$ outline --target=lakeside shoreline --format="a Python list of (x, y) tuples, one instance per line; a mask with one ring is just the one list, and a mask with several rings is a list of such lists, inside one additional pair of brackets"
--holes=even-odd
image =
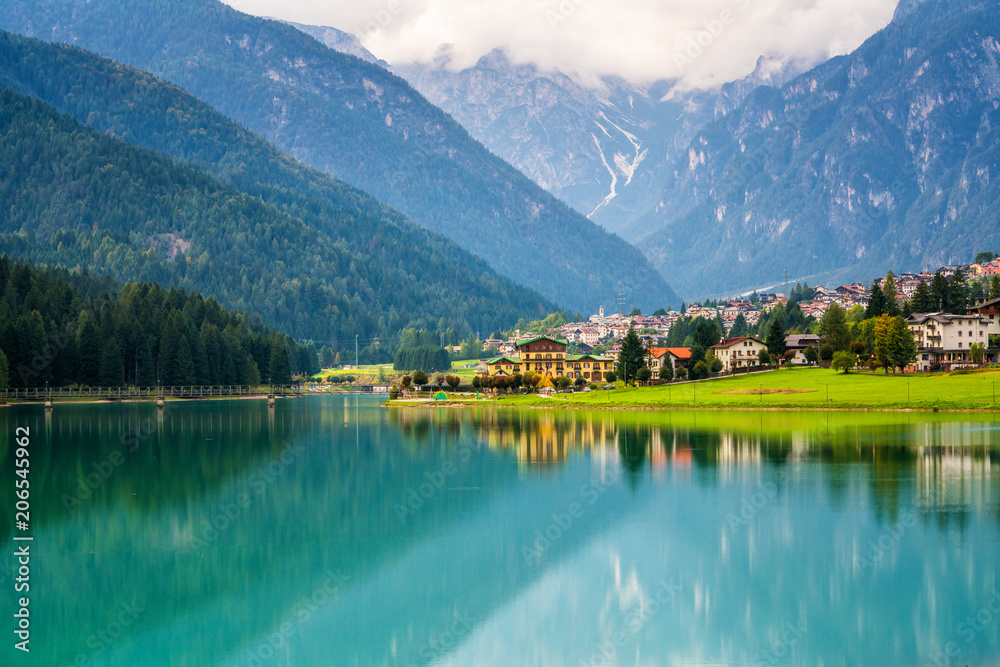
[(765, 406), (761, 407), (745, 406), (732, 406), (726, 407), (710, 406), (594, 406), (579, 404), (541, 405), (531, 404), (517, 405), (495, 400), (473, 402), (451, 401), (436, 401), (431, 399), (424, 401), (386, 401), (382, 407), (395, 408), (434, 408), (467, 409), (477, 407), (485, 407), (500, 409), (552, 411), (619, 411), (642, 412), (690, 412), (694, 411), (711, 412), (826, 412), (837, 413), (860, 412), (922, 413), (983, 414), (1000, 413), (1000, 407), (994, 408), (967, 409), (957, 408), (903, 408), (860, 406), (827, 407), (823, 406)]
[(483, 401), (466, 401), (450, 396), (448, 400), (388, 401), (383, 406), (392, 408), (421, 407), (469, 408), (487, 405), (495, 409), (675, 411), (793, 411), (929, 413), (940, 412), (989, 414), (1000, 412), (996, 383), (1000, 378), (1000, 369), (986, 369), (942, 375), (914, 374), (844, 374), (818, 368), (778, 369), (760, 374), (733, 376), (701, 381), (637, 388), (620, 386), (610, 391), (574, 392), (544, 397), (536, 394), (520, 395), (503, 395)]

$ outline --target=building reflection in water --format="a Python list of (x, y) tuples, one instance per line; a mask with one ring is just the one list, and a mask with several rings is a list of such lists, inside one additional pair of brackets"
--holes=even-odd
[[(786, 478), (778, 473), (806, 463), (822, 463), (822, 480), (835, 506), (848, 509), (869, 496), (874, 511), (885, 521), (896, 520), (904, 503), (926, 508), (942, 521), (961, 523), (961, 512), (954, 508), (997, 506), (992, 480), (999, 474), (1000, 442), (993, 424), (944, 421), (923, 423), (909, 416), (878, 415), (860, 418), (856, 415), (830, 413), (802, 414), (793, 419), (776, 413), (656, 413), (511, 410), (440, 410), (394, 411), (393, 422), (419, 439), (434, 431), (444, 439), (462, 437), (494, 451), (513, 454), (522, 472), (560, 469), (575, 456), (586, 456), (597, 471), (622, 466), (633, 486), (646, 474), (655, 480), (667, 475), (700, 473), (702, 482), (730, 483), (749, 478)], [(868, 470), (863, 488), (858, 488), (859, 476), (845, 474), (849, 470)]]

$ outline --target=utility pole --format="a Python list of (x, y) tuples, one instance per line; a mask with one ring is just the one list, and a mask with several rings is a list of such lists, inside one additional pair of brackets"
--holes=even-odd
[(789, 270), (785, 267), (784, 274), (784, 290), (785, 294), (783, 295), (787, 298), (790, 298), (789, 289)]

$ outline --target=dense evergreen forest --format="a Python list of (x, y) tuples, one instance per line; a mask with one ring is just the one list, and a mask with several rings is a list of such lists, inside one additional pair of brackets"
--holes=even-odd
[(104, 387), (169, 385), (291, 383), (291, 375), (318, 371), (318, 353), (313, 345), (302, 345), (264, 325), (259, 319), (225, 310), (215, 299), (147, 283), (130, 283), (118, 287), (108, 280), (58, 269), (43, 269), (0, 257), (0, 382), (15, 387), (66, 386), (75, 384)]
[(499, 272), (570, 308), (592, 310), (624, 289), (644, 307), (680, 301), (639, 250), (601, 228), (548, 193), (472, 139), (464, 128), (400, 79), (384, 69), (330, 49), (291, 26), (242, 13), (216, 0), (145, 0), (139, 4), (122, 0), (82, 3), (75, 0), (8, 0), (0, 17), (0, 27), (51, 41), (66, 41), (152, 73), (182, 87), (303, 162), (365, 190), (428, 229), (436, 230), (479, 256)]
[[(337, 265), (348, 268), (343, 283), (344, 294), (357, 294), (370, 317), (342, 303), (329, 323), (334, 329), (324, 343), (359, 337), (387, 341), (395, 332), (408, 325), (433, 328), (443, 315), (450, 326), (465, 332), (493, 328), (499, 321), (508, 324), (523, 315), (552, 309), (539, 295), (493, 272), (486, 263), (439, 234), (425, 230), (363, 192), (282, 154), (274, 146), (179, 88), (149, 74), (79, 49), (0, 32), (0, 84), (41, 100), (87, 125), (130, 143), (174, 157), (320, 231), (343, 250)], [(293, 323), (296, 335), (320, 339), (316, 333), (306, 333), (306, 324), (281, 320), (274, 323), (284, 328)]]
[(347, 242), (304, 224), (300, 218), (223, 184), (204, 173), (84, 127), (39, 102), (7, 90), (0, 93), (0, 249), (14, 256), (49, 264), (93, 269), (122, 281), (141, 280), (211, 294), (227, 307), (260, 314), (264, 321), (298, 337), (336, 346), (342, 341), (382, 337), (386, 343), (405, 325), (437, 326), (440, 319), (463, 332), (546, 308), (542, 298), (495, 275), (483, 263), (467, 268), (405, 237), (405, 246), (385, 244), (391, 253), (352, 251)]

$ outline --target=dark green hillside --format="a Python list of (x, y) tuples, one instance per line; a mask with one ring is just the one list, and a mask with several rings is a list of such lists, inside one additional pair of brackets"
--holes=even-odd
[[(346, 242), (334, 239), (268, 204), (217, 182), (211, 176), (83, 127), (44, 104), (2, 90), (0, 104), (0, 248), (13, 255), (47, 263), (90, 268), (122, 280), (140, 280), (180, 286), (215, 296), (224, 306), (260, 314), (265, 321), (299, 337), (323, 342), (380, 336), (388, 340), (409, 322), (451, 317), (457, 329), (491, 328), (494, 323), (514, 321), (524, 311), (536, 312), (548, 306), (541, 299), (482, 269), (481, 275), (429, 253), (427, 262), (409, 269), (411, 256), (352, 252)], [(413, 272), (427, 274), (427, 281), (413, 279)]]
[[(452, 308), (439, 295), (450, 290), (461, 290), (466, 298), (480, 293), (498, 304), (508, 301), (519, 311), (533, 313), (554, 307), (492, 272), (486, 263), (442, 236), (419, 227), (365, 193), (280, 153), (274, 146), (181, 89), (147, 73), (73, 47), (47, 43), (0, 31), (0, 84), (39, 99), (91, 127), (130, 143), (180, 158), (228, 183), (285, 211), (350, 248), (356, 264), (365, 265), (365, 276), (381, 275), (375, 282), (391, 285), (388, 304), (437, 319), (449, 316), (471, 328), (490, 328), (491, 315), (467, 312), (457, 294)], [(416, 305), (424, 300), (432, 307), (422, 310)], [(441, 271), (441, 266), (452, 266), (454, 271)], [(386, 336), (385, 330), (366, 333)]]
[(672, 291), (636, 249), (608, 233), (545, 192), (469, 137), (465, 130), (399, 79), (381, 68), (331, 50), (289, 25), (244, 15), (215, 0), (148, 0), (138, 3), (115, 0), (9, 0), (0, 19), (2, 27), (50, 41), (67, 41), (154, 73), (186, 89), (303, 162), (365, 190), (423, 226), (442, 233), (478, 255), (503, 274), (568, 307), (587, 310), (612, 301), (621, 289), (641, 308), (655, 308), (678, 301)]
[(63, 270), (35, 267), (0, 257), (0, 367), (6, 366), (6, 377), (0, 377), (0, 383), (15, 387), (67, 386), (73, 384), (110, 387), (131, 386), (229, 384), (257, 385), (263, 382), (289, 383), (289, 374), (314, 372), (318, 363), (314, 346), (303, 346), (263, 325), (259, 320), (225, 310), (213, 299), (144, 283), (130, 283), (120, 287), (104, 280)]

